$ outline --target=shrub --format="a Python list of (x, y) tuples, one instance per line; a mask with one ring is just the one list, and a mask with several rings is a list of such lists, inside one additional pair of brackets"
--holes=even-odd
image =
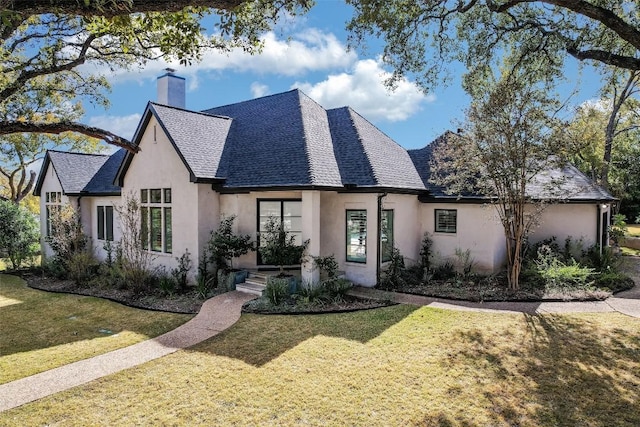
[(45, 238), (61, 262), (65, 265), (67, 260), (71, 258), (72, 254), (84, 251), (88, 244), (88, 237), (83, 233), (79, 215), (70, 205), (65, 205), (58, 210), (52, 210), (50, 218), (51, 229), (50, 235)]
[(594, 245), (583, 252), (581, 261), (588, 266), (593, 268), (599, 272), (617, 271), (621, 262), (621, 255), (615, 251), (610, 247), (604, 247), (601, 251), (599, 245)]
[(626, 234), (628, 229), (626, 222), (626, 216), (621, 214), (614, 214), (612, 225), (609, 226), (609, 234), (615, 245), (619, 245), (620, 241)]
[(342, 278), (335, 278), (335, 279), (324, 282), (324, 285), (327, 291), (331, 298), (341, 298), (352, 288), (353, 284), (346, 279)]
[(324, 283), (311, 283), (304, 281), (299, 287), (297, 291), (297, 295), (306, 303), (317, 303), (326, 301), (330, 299), (330, 296)]
[(174, 295), (178, 287), (176, 282), (174, 278), (165, 274), (158, 277), (158, 287), (163, 295), (170, 296)]
[(562, 261), (553, 251), (551, 247), (541, 246), (538, 252), (538, 257), (536, 261), (538, 272), (545, 281), (547, 285), (560, 288), (585, 288), (588, 284), (587, 282), (595, 269), (582, 266), (572, 259), (568, 262)]
[(595, 276), (594, 286), (601, 289), (607, 289), (614, 293), (630, 289), (634, 287), (634, 281), (629, 277), (622, 273), (618, 272), (604, 272)]
[(264, 263), (278, 266), (280, 270), (280, 275), (284, 275), (284, 266), (288, 265), (301, 264), (304, 262), (304, 253), (309, 243), (309, 239), (298, 246), (295, 242), (295, 236), (290, 234), (285, 228), (283, 223), (275, 217), (271, 217), (265, 225), (265, 231), (261, 232), (259, 252)]
[(266, 284), (265, 291), (265, 295), (270, 302), (274, 305), (278, 305), (285, 301), (289, 293), (289, 283), (288, 279), (279, 278), (275, 277), (269, 277)]
[(97, 275), (99, 264), (90, 250), (85, 250), (83, 251), (73, 253), (66, 262), (66, 268), (68, 275), (68, 277), (78, 284), (85, 283)]
[(236, 217), (235, 215), (223, 218), (217, 230), (212, 231), (208, 245), (208, 249), (210, 254), (211, 260), (216, 266), (216, 268), (228, 268), (233, 270), (233, 259), (245, 254), (255, 249), (255, 245), (251, 240), (251, 235), (237, 235), (233, 233), (233, 223)]
[(429, 232), (425, 232), (422, 239), (421, 243), (420, 256), (420, 266), (422, 270), (426, 273), (431, 269), (431, 257), (432, 255), (433, 241)]
[(25, 209), (9, 201), (4, 201), (0, 200), (0, 258), (5, 253), (10, 261), (13, 269), (17, 269), (27, 260), (35, 256), (38, 251), (39, 232), (37, 223), (32, 214)]
[(188, 274), (191, 269), (192, 263), (189, 250), (187, 249), (183, 255), (175, 258), (178, 262), (178, 267), (172, 269), (171, 274), (177, 285), (177, 290), (180, 292), (185, 292), (188, 286)]
[(460, 247), (455, 249), (455, 254), (458, 266), (459, 273), (466, 278), (470, 276), (476, 261), (472, 258), (470, 248), (463, 251)]
[(333, 254), (328, 256), (319, 256), (313, 257), (313, 261), (316, 268), (320, 269), (320, 271), (325, 273), (327, 278), (331, 279), (336, 278), (339, 266)]
[(445, 280), (450, 279), (456, 276), (456, 270), (455, 265), (451, 260), (447, 260), (442, 263), (436, 266), (433, 270), (433, 279), (440, 280)]

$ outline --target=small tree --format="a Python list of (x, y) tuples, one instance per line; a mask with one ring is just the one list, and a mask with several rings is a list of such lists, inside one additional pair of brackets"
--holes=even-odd
[(233, 259), (245, 254), (254, 249), (254, 244), (251, 240), (251, 236), (247, 234), (245, 235), (238, 235), (233, 232), (233, 223), (236, 217), (235, 215), (223, 218), (218, 229), (211, 232), (211, 237), (208, 244), (210, 254), (212, 261), (216, 264), (216, 268), (228, 268), (233, 271)]
[(6, 255), (10, 261), (13, 269), (19, 268), (24, 261), (36, 255), (38, 251), (39, 232), (37, 223), (32, 214), (25, 209), (12, 202), (0, 200), (0, 257)]
[(89, 239), (83, 232), (80, 217), (74, 208), (67, 204), (60, 207), (60, 209), (51, 210), (50, 222), (51, 224), (50, 234), (46, 237), (46, 241), (54, 252), (57, 259), (67, 270), (69, 260), (71, 260), (75, 254), (85, 251), (88, 245)]
[[(533, 226), (537, 224), (548, 201), (567, 197), (561, 191), (562, 181), (548, 177), (541, 179), (545, 172), (563, 165), (558, 156), (563, 151), (558, 139), (552, 137), (552, 131), (556, 125), (553, 115), (558, 109), (558, 105), (550, 96), (547, 87), (541, 87), (531, 80), (525, 73), (515, 70), (511, 73), (506, 73), (497, 81), (479, 82), (476, 98), (467, 112), (467, 132), (462, 135), (449, 134), (447, 138), (435, 143), (432, 167), (432, 181), (459, 195), (470, 194), (485, 196), (495, 207), (505, 232), (509, 289), (518, 290), (526, 238)], [(537, 192), (531, 193), (533, 187), (537, 188)]]
[(118, 250), (119, 254), (119, 262), (126, 279), (133, 282), (135, 286), (142, 286), (142, 282), (148, 277), (153, 259), (153, 257), (143, 246), (147, 233), (147, 225), (143, 220), (143, 212), (138, 199), (132, 192), (124, 197), (122, 204), (114, 205), (114, 209), (118, 215), (121, 227), (121, 237)]
[(309, 243), (309, 239), (298, 246), (295, 242), (295, 236), (290, 234), (285, 228), (283, 223), (275, 217), (271, 217), (265, 225), (265, 231), (260, 233), (260, 245), (258, 249), (264, 263), (279, 266), (279, 276), (284, 275), (284, 266), (289, 265), (300, 264), (304, 262), (304, 253)]

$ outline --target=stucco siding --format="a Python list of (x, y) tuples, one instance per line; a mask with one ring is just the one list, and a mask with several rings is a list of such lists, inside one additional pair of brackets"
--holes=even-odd
[(583, 239), (585, 247), (596, 243), (597, 237), (597, 220), (598, 210), (596, 204), (567, 204), (548, 205), (541, 216), (538, 226), (532, 231), (530, 239), (532, 243), (554, 236), (555, 236), (561, 245), (567, 237), (571, 237), (576, 240)]
[(113, 241), (116, 242), (121, 239), (121, 235), (120, 221), (118, 216), (117, 209), (120, 204), (120, 196), (104, 196), (102, 197), (84, 197), (81, 204), (83, 223), (83, 229), (85, 233), (90, 239), (90, 243), (93, 249), (94, 254), (98, 260), (103, 261), (107, 259), (107, 252), (104, 248), (107, 239), (98, 239), (98, 215), (97, 210), (98, 206), (114, 206), (113, 219)]
[(199, 186), (191, 182), (189, 172), (156, 119), (152, 117), (141, 139), (139, 152), (134, 156), (126, 174), (122, 191), (123, 202), (129, 195), (140, 199), (140, 189), (157, 189), (170, 188), (172, 197), (170, 206), (172, 214), (172, 254), (153, 252), (155, 265), (163, 265), (170, 269), (177, 266), (176, 257), (180, 257), (188, 249), (190, 253), (192, 262), (196, 263), (200, 253), (200, 233), (198, 204), (199, 200)]
[[(433, 239), (434, 263), (438, 264), (448, 260), (453, 262), (457, 261), (456, 248), (463, 251), (470, 250), (477, 271), (487, 273), (496, 271), (502, 264), (504, 241), (504, 233), (496, 212), (492, 205), (448, 203), (429, 203), (422, 205), (422, 222), (423, 232), (428, 232)], [(455, 233), (444, 233), (435, 231), (435, 209), (451, 209), (457, 211), (457, 228)]]

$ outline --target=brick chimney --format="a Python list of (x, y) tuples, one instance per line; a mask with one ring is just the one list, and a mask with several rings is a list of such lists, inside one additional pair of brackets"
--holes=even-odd
[(176, 70), (169, 68), (165, 68), (166, 73), (163, 75), (157, 78), (157, 103), (181, 108), (185, 108), (185, 78), (178, 76), (174, 74)]

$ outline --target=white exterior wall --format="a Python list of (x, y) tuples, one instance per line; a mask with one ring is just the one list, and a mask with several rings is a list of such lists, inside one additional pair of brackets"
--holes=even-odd
[(121, 235), (120, 221), (116, 209), (120, 202), (120, 196), (105, 196), (103, 197), (83, 197), (81, 201), (81, 206), (83, 229), (86, 235), (90, 237), (90, 243), (92, 246), (94, 254), (98, 260), (103, 261), (107, 258), (107, 253), (104, 249), (105, 240), (98, 240), (98, 234), (97, 211), (97, 206), (114, 206), (113, 232), (114, 242), (120, 241)]
[[(470, 250), (475, 264), (475, 269), (479, 272), (489, 273), (498, 270), (504, 264), (505, 256), (505, 243), (504, 232), (494, 207), (490, 205), (451, 203), (426, 203), (421, 205), (422, 215), (422, 233), (427, 232), (431, 235), (433, 242), (434, 262), (439, 263), (447, 260), (456, 261), (455, 249)], [(435, 209), (457, 209), (457, 233), (435, 233)]]
[(597, 228), (598, 204), (556, 204), (545, 207), (538, 225), (531, 233), (530, 241), (533, 243), (555, 236), (561, 245), (567, 237), (572, 237), (573, 240), (583, 239), (585, 247), (591, 246), (597, 242), (598, 231)]
[(177, 267), (176, 257), (180, 257), (188, 249), (191, 255), (192, 262), (196, 266), (200, 251), (201, 227), (199, 223), (200, 210), (198, 205), (200, 192), (199, 185), (192, 183), (187, 169), (169, 140), (154, 117), (152, 117), (140, 141), (140, 150), (133, 158), (125, 177), (122, 192), (122, 200), (131, 195), (139, 199), (141, 189), (171, 188), (172, 198), (170, 206), (172, 210), (172, 254), (153, 252), (155, 265), (164, 265), (169, 269)]
[[(48, 243), (46, 243), (47, 228), (46, 219), (46, 192), (63, 192), (62, 187), (58, 177), (52, 165), (50, 163), (45, 172), (45, 177), (42, 183), (40, 201), (40, 230), (42, 255), (44, 259), (53, 256), (54, 254)], [(69, 204), (70, 200), (66, 195), (62, 194), (62, 204)]]
[[(268, 192), (255, 192), (235, 194), (221, 194), (219, 197), (219, 206), (220, 218), (235, 215), (236, 219), (233, 226), (235, 234), (249, 234), (255, 243), (257, 236), (258, 206), (257, 199), (302, 199), (302, 191), (270, 191)], [(257, 264), (257, 253), (253, 251), (233, 261), (235, 268), (256, 268)]]

